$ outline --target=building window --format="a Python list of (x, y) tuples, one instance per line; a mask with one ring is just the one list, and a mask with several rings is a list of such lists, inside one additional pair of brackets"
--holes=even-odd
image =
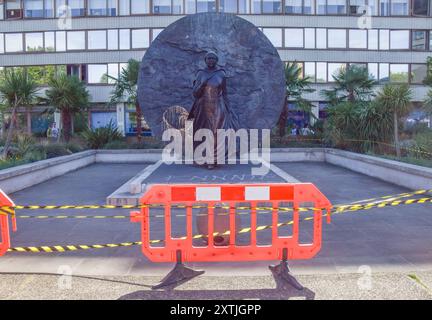
[(67, 34), (67, 50), (85, 50), (85, 31), (68, 31)]
[(327, 30), (323, 28), (319, 28), (321, 29), (316, 29), (316, 48), (319, 49), (325, 49), (327, 46)]
[(321, 15), (325, 15), (326, 13), (326, 1), (328, 0), (316, 0), (316, 10), (317, 14)]
[(327, 82), (327, 63), (323, 62), (317, 62), (316, 65), (316, 82), (324, 83)]
[(0, 20), (4, 20), (4, 4), (3, 0), (0, 0)]
[(330, 15), (341, 15), (346, 14), (346, 0), (327, 0), (327, 9), (326, 13)]
[(282, 11), (282, 1), (280, 0), (252, 0), (252, 10), (251, 10), (253, 14), (264, 13), (281, 13)]
[(346, 48), (346, 30), (344, 29), (328, 29), (328, 48)]
[(302, 14), (303, 12), (303, 6), (302, 4), (303, 0), (285, 0), (285, 13), (290, 14)]
[(57, 33), (56, 31), (56, 36), (55, 40), (56, 46), (56, 51), (58, 52), (62, 51), (66, 51), (66, 32), (62, 31), (58, 31)]
[(274, 46), (278, 48), (282, 47), (282, 29), (280, 28), (263, 28), (263, 32), (266, 37), (270, 40), (273, 45)]
[(304, 37), (303, 30), (305, 29), (293, 29), (289, 28), (291, 29), (285, 29), (285, 47), (292, 48), (303, 48), (304, 46)]
[(118, 12), (117, 4), (117, 0), (108, 0), (107, 4), (108, 10), (107, 16), (117, 16), (117, 10)]
[(91, 50), (106, 50), (107, 48), (107, 34), (106, 30), (98, 30), (94, 31), (88, 31), (87, 36), (88, 34), (88, 49)]
[(409, 78), (408, 75), (408, 64), (391, 64), (390, 67), (390, 82), (397, 83), (408, 83)]
[(69, 15), (68, 11), (67, 2), (66, 0), (56, 0), (55, 5), (56, 3), (56, 17), (64, 17)]
[(53, 18), (54, 16), (54, 0), (45, 0), (44, 3), (44, 7), (45, 17), (48, 18)]
[(380, 63), (379, 66), (379, 80), (381, 83), (385, 83), (389, 82), (389, 64), (387, 63)]
[(389, 50), (389, 41), (390, 35), (389, 30), (379, 30), (379, 49), (382, 50)]
[(315, 47), (315, 29), (311, 28), (305, 28), (304, 31), (304, 39), (305, 43), (304, 47), (308, 49), (314, 49)]
[(129, 50), (130, 48), (130, 29), (120, 29), (119, 32), (120, 46), (120, 50)]
[(84, 16), (85, 14), (85, 7), (84, 0), (68, 0), (68, 4), (71, 10), (71, 15), (74, 17), (80, 16)]
[(114, 84), (116, 80), (114, 79), (118, 79), (119, 75), (119, 66), (116, 62), (115, 64), (108, 64), (107, 68), (108, 70), (108, 77), (107, 82), (110, 84)]
[(390, 0), (379, 0), (379, 15), (382, 16), (389, 16), (390, 14)]
[(106, 16), (107, 14), (107, 0), (88, 0), (88, 15), (93, 16)]
[(314, 0), (304, 0), (303, 9), (303, 14), (307, 14), (312, 15), (310, 14), (315, 14), (315, 9)]
[(368, 66), (368, 70), (369, 74), (373, 77), (374, 80), (378, 80), (379, 79), (378, 72), (378, 64), (376, 63), (369, 63)]
[(6, 0), (6, 12), (5, 10), (6, 15), (6, 19), (21, 19), (22, 17), (22, 13), (21, 0)]
[(412, 50), (426, 50), (426, 31), (413, 30), (412, 33), (412, 47), (411, 45)]
[(151, 41), (154, 41), (157, 37), (159, 34), (159, 33), (163, 31), (163, 29), (152, 29), (151, 36)]
[(153, 7), (153, 13), (156, 14), (171, 14), (172, 10), (171, 4), (171, 0), (154, 0), (152, 1)]
[(391, 6), (390, 11), (392, 16), (404, 16), (409, 14), (409, 0), (391, 0)]
[(24, 0), (24, 17), (29, 18), (43, 18), (44, 16), (44, 1), (42, 0)]
[(367, 47), (367, 30), (356, 29), (353, 29), (349, 30), (349, 48), (356, 49), (366, 49)]
[(0, 54), (3, 54), (4, 52), (4, 34), (2, 33), (0, 33)]
[(131, 14), (148, 14), (149, 12), (149, 0), (131, 0)]
[(424, 16), (428, 16), (429, 14), (429, 6), (430, 0), (414, 0), (412, 1), (413, 7), (412, 9), (413, 15)]
[(378, 30), (368, 30), (368, 49), (371, 50), (378, 50)]
[(132, 49), (136, 49), (147, 48), (149, 47), (149, 29), (134, 29), (136, 30), (132, 30)]
[(130, 0), (119, 0), (119, 14), (122, 16), (130, 15)]
[(307, 76), (311, 82), (315, 82), (316, 81), (315, 68), (315, 63), (313, 62), (305, 62), (304, 65), (304, 75), (305, 79)]
[(188, 14), (192, 14), (196, 13), (196, 0), (185, 0), (186, 4), (185, 3), (186, 7), (186, 13)]
[(55, 33), (53, 32), (46, 32), (44, 33), (45, 41), (44, 43), (45, 47), (45, 51), (48, 52), (54, 52), (55, 50)]
[(5, 52), (11, 53), (14, 52), (22, 52), (23, 50), (23, 34), (21, 33), (8, 33), (6, 34), (5, 35)]
[(391, 30), (390, 33), (390, 49), (393, 50), (409, 49), (409, 31), (407, 30)]
[(108, 30), (108, 50), (118, 50), (119, 47), (118, 42), (118, 30), (114, 29), (115, 30)]
[(216, 12), (216, 1), (214, 0), (197, 0), (196, 8), (196, 12), (198, 13), (203, 12)]
[(425, 64), (411, 64), (411, 82), (415, 84), (422, 84), (427, 75), (427, 65)]
[(337, 63), (328, 63), (328, 82), (334, 82), (334, 80), (333, 76), (337, 76), (339, 72), (345, 69), (346, 67), (346, 65), (345, 64)]
[(88, 83), (91, 84), (96, 84), (107, 83), (108, 81), (106, 74), (107, 76), (107, 65), (105, 64), (89, 64), (88, 67)]
[(39, 33), (26, 33), (25, 36), (25, 47), (27, 52), (42, 51), (44, 51), (43, 37), (43, 33), (41, 32)]

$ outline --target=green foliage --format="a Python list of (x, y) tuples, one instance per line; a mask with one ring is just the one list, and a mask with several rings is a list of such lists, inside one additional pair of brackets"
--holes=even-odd
[(432, 130), (429, 129), (429, 130), (419, 133), (414, 136), (414, 144), (413, 149), (409, 150), (409, 154), (415, 158), (432, 159)]
[(84, 148), (80, 145), (76, 143), (70, 142), (69, 142), (64, 145), (66, 149), (70, 151), (71, 153), (75, 153), (79, 152), (84, 151)]
[(126, 141), (119, 140), (115, 140), (107, 143), (103, 146), (103, 149), (128, 149), (130, 148)]
[(2, 75), (0, 83), (0, 104), (2, 104), (8, 108), (15, 108), (19, 106), (26, 106), (31, 105), (35, 103), (36, 95), (38, 87), (34, 79), (27, 73), (25, 69), (21, 69), (7, 68), (2, 71)]
[(427, 73), (426, 77), (423, 81), (424, 84), (430, 86), (432, 86), (432, 57), (428, 57), (426, 62), (427, 64)]
[(36, 152), (45, 153), (47, 159), (53, 158), (56, 157), (68, 155), (72, 154), (72, 152), (68, 149), (67, 149), (65, 145), (60, 143), (56, 143), (52, 144), (43, 144), (37, 145), (31, 150)]
[(329, 101), (331, 105), (336, 105), (341, 102), (346, 101), (352, 102), (368, 101), (373, 95), (373, 87), (376, 83), (375, 79), (369, 74), (366, 67), (357, 65), (350, 65), (346, 68), (341, 68), (336, 74), (332, 76), (334, 80), (334, 88), (330, 90), (322, 90), (321, 94)]
[(120, 102), (124, 102), (135, 105), (137, 98), (137, 87), (139, 71), (140, 66), (140, 62), (134, 59), (129, 59), (126, 67), (122, 69), (118, 78), (113, 77), (108, 75), (108, 78), (114, 81), (115, 85), (113, 92), (112, 92), (109, 104), (114, 104)]
[(20, 134), (22, 135), (17, 135), (15, 143), (15, 147), (17, 150), (17, 154), (19, 157), (23, 157), (33, 148), (35, 144), (35, 140), (32, 136), (25, 134)]
[(377, 99), (377, 103), (381, 104), (388, 112), (392, 112), (397, 114), (398, 118), (405, 116), (411, 111), (412, 106), (410, 101), (412, 97), (412, 91), (408, 84), (386, 84), (378, 94)]
[(117, 129), (115, 125), (111, 121), (107, 126), (98, 128), (94, 130), (88, 129), (81, 134), (82, 137), (86, 142), (89, 148), (94, 149), (99, 149), (104, 147), (108, 143), (113, 141), (120, 140), (123, 138), (121, 134)]

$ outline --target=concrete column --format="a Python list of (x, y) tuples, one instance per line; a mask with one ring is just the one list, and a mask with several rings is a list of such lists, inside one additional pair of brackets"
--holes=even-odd
[(116, 105), (116, 109), (117, 127), (119, 132), (124, 136), (125, 136), (125, 104), (123, 103), (119, 103)]

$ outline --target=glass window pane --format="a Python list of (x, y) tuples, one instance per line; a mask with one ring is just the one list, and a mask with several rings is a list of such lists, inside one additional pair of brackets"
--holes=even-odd
[(172, 0), (172, 13), (175, 14), (182, 14), (183, 12), (183, 0)]
[(349, 14), (354, 15), (360, 14), (364, 14), (364, 13), (366, 6), (366, 0), (348, 0), (350, 1)]
[(44, 50), (43, 39), (43, 34), (42, 32), (40, 33), (26, 33), (25, 36), (25, 41), (26, 51), (42, 51)]
[(58, 31), (57, 33), (56, 31), (56, 51), (66, 51), (66, 32), (62, 31)]
[(368, 66), (368, 70), (369, 74), (374, 78), (372, 79), (378, 80), (378, 64), (376, 63), (369, 63)]
[(29, 18), (43, 18), (44, 16), (43, 4), (43, 0), (25, 0), (24, 3), (24, 17)]
[(149, 29), (135, 29), (137, 30), (132, 30), (132, 47), (133, 49), (142, 48), (148, 48), (149, 46)]
[(103, 83), (107, 83), (107, 76), (106, 78), (107, 71), (107, 65), (103, 64), (89, 64), (88, 67), (88, 83), (92, 84)]
[(171, 0), (154, 0), (152, 1), (153, 5), (153, 13), (156, 14), (170, 14), (171, 12)]
[(67, 34), (67, 50), (85, 50), (85, 32), (83, 31), (68, 31)]
[(85, 14), (85, 9), (84, 0), (69, 0), (68, 4), (71, 9), (71, 12), (72, 16), (84, 16)]
[(391, 15), (393, 16), (397, 16), (408, 15), (409, 9), (409, 0), (392, 0), (391, 3)]
[(378, 50), (378, 30), (368, 30), (368, 49), (371, 50)]
[(285, 0), (285, 13), (290, 14), (301, 14), (302, 12), (302, 0)]
[(379, 66), (379, 81), (382, 82), (389, 82), (389, 64), (387, 63), (380, 63)]
[(131, 0), (131, 14), (148, 14), (149, 12), (149, 0)]
[(342, 29), (328, 29), (328, 48), (346, 48), (346, 30)]
[(412, 33), (412, 49), (415, 50), (426, 50), (426, 31), (413, 30)]
[(339, 71), (346, 68), (346, 66), (345, 64), (337, 63), (328, 63), (328, 82), (334, 82), (333, 76), (337, 75)]
[(411, 82), (414, 83), (418, 84), (422, 84), (427, 75), (427, 65), (425, 64), (412, 64), (411, 67)]
[(428, 16), (429, 10), (429, 0), (413, 0), (413, 8), (412, 10), (414, 15), (424, 16)]
[(315, 11), (314, 0), (304, 0), (303, 10), (303, 14), (315, 14)]
[(304, 28), (305, 36), (305, 48), (311, 48), (311, 49), (315, 48), (315, 29), (311, 28), (306, 28), (305, 30)]
[(216, 1), (214, 0), (197, 0), (196, 8), (197, 12), (197, 13), (204, 12), (216, 12)]
[(54, 17), (54, 0), (46, 0), (44, 1), (45, 5), (44, 9), (45, 15), (46, 18), (50, 18)]
[(151, 41), (154, 41), (157, 37), (159, 34), (159, 33), (163, 31), (163, 29), (158, 29), (154, 28), (156, 29), (152, 29), (152, 37)]
[(262, 0), (262, 13), (281, 13), (282, 11), (282, 1), (280, 0)]
[(0, 33), (0, 54), (3, 54), (4, 52), (4, 34), (2, 33)]
[(315, 63), (313, 62), (305, 62), (304, 65), (304, 74), (305, 78), (308, 77), (309, 77), (311, 82), (315, 82), (316, 81), (315, 72)]
[(88, 31), (88, 49), (91, 50), (99, 50), (106, 49), (107, 47), (107, 35), (106, 30), (98, 30), (96, 31)]
[[(119, 75), (119, 66), (116, 62), (115, 64), (108, 64), (108, 75), (113, 78), (118, 79)], [(115, 80), (111, 78), (107, 77), (109, 78), (107, 80), (109, 84), (111, 84), (115, 83)]]
[(108, 50), (118, 50), (118, 30), (114, 29), (115, 30), (108, 30)]
[(316, 65), (316, 82), (327, 82), (327, 63), (323, 62), (317, 62)]
[(88, 0), (88, 14), (92, 16), (106, 16), (107, 14), (107, 4), (106, 0)]
[(66, 4), (66, 0), (55, 0), (56, 8), (56, 17), (64, 17), (68, 15), (68, 8)]
[(346, 14), (346, 0), (327, 0), (327, 14)]
[(117, 4), (117, 0), (108, 0), (108, 10), (107, 15), (110, 16), (116, 16), (118, 11)]
[(303, 29), (293, 29), (289, 28), (291, 29), (285, 29), (285, 47), (300, 48), (304, 48)]
[(120, 49), (123, 50), (129, 50), (130, 48), (130, 29), (120, 29), (119, 31), (120, 45)]
[(366, 49), (367, 47), (367, 30), (356, 29), (353, 29), (349, 30), (349, 47), (355, 49)]
[(390, 49), (409, 49), (409, 31), (407, 30), (391, 30), (390, 33)]
[(4, 20), (4, 4), (1, 0), (0, 3), (0, 20)]
[(325, 29), (316, 29), (316, 48), (319, 49), (325, 49), (327, 46), (327, 30)]
[(379, 15), (382, 16), (389, 16), (390, 14), (390, 0), (379, 0)]
[(239, 13), (250, 13), (250, 9), (249, 4), (250, 4), (249, 0), (238, 0), (238, 5)]
[(55, 33), (53, 32), (45, 32), (45, 51), (50, 52), (56, 51), (55, 50)]
[(263, 28), (263, 32), (270, 41), (272, 42), (273, 46), (278, 47), (282, 47), (282, 29), (278, 28)]
[(323, 15), (326, 14), (326, 0), (316, 0), (316, 10), (317, 14)]
[(186, 13), (188, 14), (192, 14), (196, 13), (196, 1), (194, 0), (186, 0)]
[(9, 33), (5, 34), (5, 51), (8, 52), (22, 52), (23, 50), (23, 37), (22, 33)]
[(391, 64), (390, 67), (390, 82), (403, 83), (407, 83), (408, 81), (408, 64)]
[(120, 15), (130, 15), (130, 0), (119, 0), (119, 11)]
[(382, 50), (388, 50), (389, 48), (389, 30), (380, 30), (379, 33), (379, 49)]

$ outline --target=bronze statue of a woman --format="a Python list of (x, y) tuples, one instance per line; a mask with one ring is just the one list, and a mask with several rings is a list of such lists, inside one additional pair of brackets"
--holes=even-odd
[[(215, 52), (208, 52), (205, 57), (206, 68), (198, 70), (193, 84), (193, 95), (195, 99), (191, 110), (187, 119), (193, 119), (193, 129), (194, 137), (196, 131), (200, 129), (208, 129), (213, 133), (214, 141), (214, 163), (207, 163), (207, 166), (210, 170), (216, 166), (217, 155), (217, 151), (220, 147), (217, 140), (217, 129), (232, 129), (237, 130), (239, 127), (237, 117), (230, 107), (227, 94), (226, 77), (227, 79), (225, 70), (217, 65), (218, 57)], [(200, 143), (194, 143), (194, 149)]]

